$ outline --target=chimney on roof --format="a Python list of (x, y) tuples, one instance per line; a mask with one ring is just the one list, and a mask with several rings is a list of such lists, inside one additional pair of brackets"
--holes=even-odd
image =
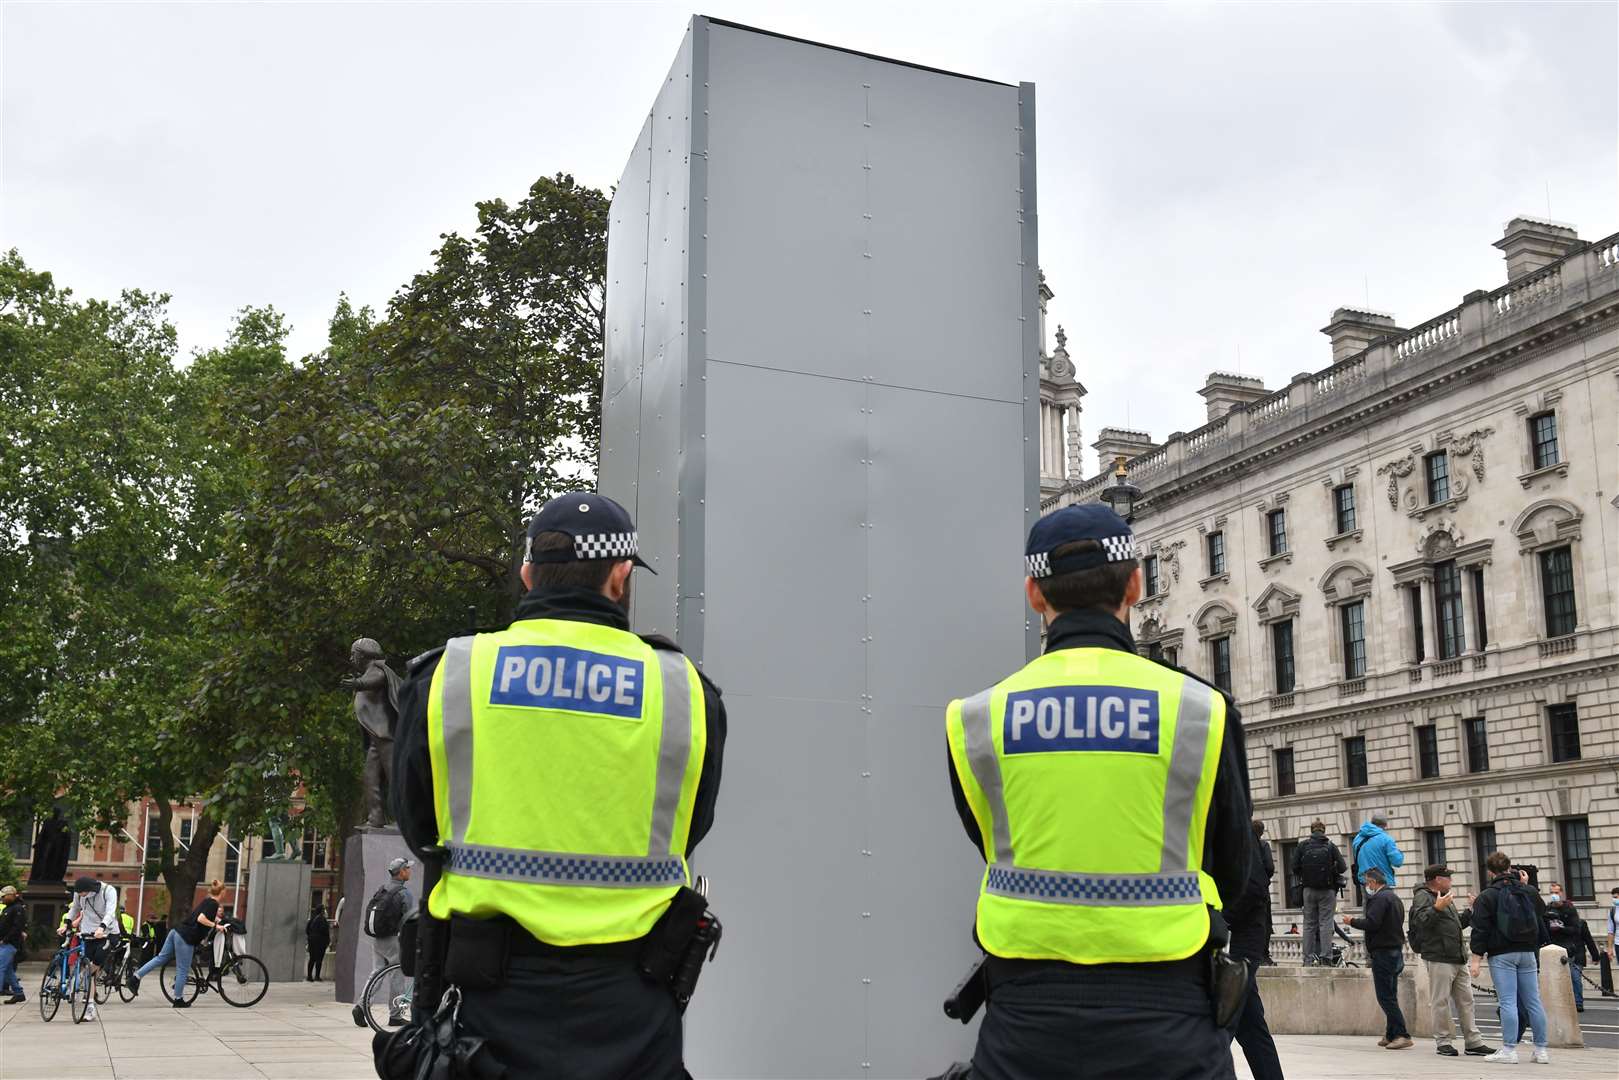
[(1400, 331), (1392, 315), (1361, 308), (1344, 307), (1335, 310), (1328, 325), (1319, 331), (1329, 336), (1334, 365), (1359, 353), (1375, 341)]
[(1502, 250), (1506, 259), (1509, 281), (1533, 272), (1561, 259), (1581, 243), (1573, 226), (1520, 216), (1513, 219), (1505, 225), (1503, 238), (1492, 245)]
[(1128, 459), (1149, 452), (1157, 447), (1148, 433), (1110, 427), (1101, 429), (1099, 437), (1092, 445), (1097, 454), (1100, 473), (1107, 473), (1113, 470), (1117, 458), (1122, 457)]
[(1205, 386), (1197, 392), (1205, 398), (1207, 406), (1207, 420), (1211, 422), (1225, 417), (1235, 406), (1259, 400), (1269, 395), (1261, 379), (1222, 372), (1211, 372), (1208, 377)]

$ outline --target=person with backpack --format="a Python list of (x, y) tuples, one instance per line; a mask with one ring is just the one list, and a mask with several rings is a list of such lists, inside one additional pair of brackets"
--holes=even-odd
[(1290, 862), (1294, 877), (1302, 883), (1304, 943), (1304, 964), (1308, 966), (1322, 962), (1332, 950), (1332, 928), (1337, 898), (1337, 890), (1345, 884), (1346, 862), (1340, 850), (1326, 836), (1326, 825), (1319, 819), (1311, 824), (1310, 836), (1296, 847)]
[(1546, 906), (1545, 914), (1551, 942), (1563, 948), (1567, 954), (1567, 963), (1572, 981), (1576, 1012), (1584, 1012), (1583, 991), (1583, 971), (1588, 955), (1594, 960), (1598, 955), (1598, 949), (1589, 928), (1563, 890), (1560, 883), (1550, 883), (1549, 893), (1550, 899)]
[[(373, 940), (374, 963), (366, 984), (386, 967), (400, 963), (399, 933), (406, 914), (414, 907), (414, 898), (406, 883), (410, 880), (414, 860), (397, 856), (388, 864), (389, 882), (376, 890), (368, 901), (362, 915), (362, 932)], [(406, 991), (407, 979), (397, 968), (388, 980), (389, 1026), (402, 1026), (407, 1020), (397, 1004)], [(365, 1023), (362, 1005), (356, 1004), (353, 1011), (357, 1025)]]
[(1486, 1044), (1475, 1022), (1472, 992), (1465, 966), (1467, 952), (1463, 939), (1463, 930), (1470, 925), (1473, 913), (1459, 911), (1450, 869), (1442, 865), (1430, 865), (1425, 871), (1425, 882), (1414, 890), (1409, 921), (1408, 944), (1423, 960), (1429, 984), (1437, 1055), (1460, 1056), (1452, 1043), (1454, 1035), (1451, 1016), (1452, 1004), (1459, 1019), (1467, 1056), (1487, 1056), (1494, 1051)]
[(1371, 868), (1363, 874), (1367, 897), (1362, 917), (1344, 916), (1345, 924), (1365, 932), (1365, 945), (1370, 961), (1376, 998), (1386, 1017), (1385, 1034), (1377, 1044), (1393, 1051), (1408, 1048), (1414, 1045), (1398, 1002), (1398, 978), (1404, 968), (1405, 924), (1404, 906), (1379, 869)]
[(1395, 869), (1403, 864), (1404, 854), (1387, 831), (1389, 820), (1383, 813), (1375, 813), (1360, 829), (1352, 843), (1357, 872), (1360, 882), (1365, 885), (1365, 872), (1373, 867), (1380, 871), (1387, 886), (1392, 889), (1397, 883)]
[(1503, 1046), (1485, 1061), (1518, 1064), (1517, 1044), (1522, 1034), (1519, 1012), (1520, 1003), (1527, 1007), (1534, 1041), (1533, 1062), (1548, 1064), (1546, 1015), (1538, 992), (1538, 949), (1550, 941), (1545, 922), (1543, 901), (1523, 880), (1524, 875), (1513, 869), (1508, 855), (1499, 851), (1489, 854), (1485, 868), (1492, 878), (1473, 906), (1471, 925), (1470, 970), (1475, 979), (1480, 973), (1481, 959), (1487, 956), (1498, 999), (1503, 1033)]

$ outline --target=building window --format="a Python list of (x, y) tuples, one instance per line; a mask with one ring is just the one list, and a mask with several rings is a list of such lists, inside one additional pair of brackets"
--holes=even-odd
[(1422, 592), (1420, 584), (1409, 588), (1412, 622), (1414, 634), (1414, 656), (1415, 662), (1420, 663), (1425, 660), (1425, 628), (1423, 618)]
[(1454, 561), (1447, 561), (1434, 565), (1434, 583), (1439, 622), (1439, 658), (1443, 660), (1455, 658), (1461, 654), (1465, 646), (1465, 638), (1461, 575)]
[(1473, 774), (1489, 770), (1489, 763), (1486, 722), (1484, 717), (1467, 718), (1463, 722), (1467, 748), (1468, 771)]
[(1552, 762), (1561, 762), (1577, 760), (1581, 757), (1580, 735), (1577, 708), (1574, 703), (1562, 703), (1548, 706), (1548, 715)]
[(1577, 622), (1571, 551), (1569, 546), (1542, 551), (1539, 556), (1546, 618), (1546, 636), (1550, 638), (1574, 634)]
[(193, 820), (188, 816), (182, 818), (180, 822), (179, 839), (179, 843), (182, 850), (189, 851), (193, 833)]
[(227, 835), (225, 839), (225, 855), (223, 879), (226, 883), (234, 883), (237, 878), (239, 869), (241, 848), (239, 843), (233, 844)]
[(1171, 666), (1178, 666), (1178, 649), (1172, 646), (1164, 649), (1164, 658), (1166, 663)]
[(1473, 829), (1474, 851), (1477, 867), (1478, 891), (1482, 891), (1483, 887), (1491, 880), (1486, 865), (1487, 857), (1497, 849), (1494, 824), (1477, 826)]
[(1333, 495), (1336, 530), (1339, 535), (1350, 533), (1356, 529), (1356, 514), (1354, 486), (1347, 484), (1334, 488)]
[(1295, 686), (1295, 669), (1292, 619), (1288, 619), (1271, 626), (1276, 688), (1276, 693), (1282, 694), (1292, 693)]
[(1416, 732), (1420, 779), (1429, 779), (1438, 777), (1440, 773), (1439, 756), (1437, 742), (1437, 732), (1434, 725), (1423, 725), (1416, 728)]
[(1144, 589), (1145, 595), (1149, 597), (1157, 595), (1160, 591), (1159, 558), (1154, 555), (1146, 557), (1143, 561)]
[(1533, 467), (1536, 470), (1548, 468), (1560, 462), (1555, 412), (1546, 412), (1531, 417), (1529, 423), (1532, 445)]
[(1294, 752), (1292, 748), (1282, 748), (1274, 750), (1275, 792), (1277, 797), (1290, 796), (1295, 794)]
[(1231, 647), (1229, 635), (1212, 639), (1210, 643), (1212, 676), (1215, 686), (1228, 694), (1232, 693)]
[(1285, 906), (1295, 908), (1303, 908), (1302, 881), (1293, 871), (1293, 858), (1299, 843), (1292, 841), (1285, 841), (1280, 844), (1280, 853), (1279, 864), (1283, 874), (1284, 882)]
[(1595, 896), (1595, 890), (1588, 824), (1587, 818), (1572, 818), (1559, 821), (1558, 826), (1564, 873), (1564, 882), (1568, 890), (1567, 899), (1591, 901)]
[(1366, 651), (1364, 601), (1356, 601), (1339, 607), (1343, 644), (1345, 678), (1351, 680), (1363, 678), (1366, 673)]
[(1147, 647), (1147, 655), (1149, 659), (1159, 662), (1164, 661), (1164, 654), (1162, 646), (1157, 642), (1150, 642)]
[(266, 834), (260, 837), (260, 856), (261, 860), (275, 858), (283, 854), (282, 851), (277, 850), (274, 839), (273, 834)]
[(1223, 532), (1213, 532), (1208, 535), (1207, 540), (1208, 564), (1210, 577), (1218, 576), (1226, 573), (1226, 553)]
[(147, 858), (151, 860), (158, 860), (169, 836), (163, 830), (161, 819), (157, 813), (149, 814), (147, 826), (146, 851)]
[(1266, 515), (1269, 549), (1269, 555), (1276, 556), (1283, 554), (1288, 550), (1286, 530), (1286, 521), (1285, 510), (1279, 509), (1270, 512)]
[(25, 816), (7, 831), (8, 849), (15, 860), (27, 861), (32, 859), (32, 844), (35, 827), (34, 818)]
[(305, 829), (302, 838), (302, 854), (304, 862), (318, 868), (324, 868), (326, 863), (326, 841), (313, 829)]
[(1426, 864), (1430, 866), (1446, 864), (1446, 848), (1445, 833), (1442, 828), (1425, 830), (1423, 834)]
[(1488, 628), (1486, 612), (1486, 600), (1484, 571), (1480, 566), (1469, 571), (1473, 593), (1475, 620), (1476, 651), (1483, 652), (1488, 644)]
[(1343, 739), (1345, 759), (1346, 787), (1361, 787), (1368, 785), (1368, 779), (1365, 740), (1365, 736), (1356, 736)]
[(1448, 458), (1444, 450), (1425, 456), (1424, 461), (1424, 470), (1429, 504), (1444, 502), (1450, 498), (1450, 488), (1448, 474)]

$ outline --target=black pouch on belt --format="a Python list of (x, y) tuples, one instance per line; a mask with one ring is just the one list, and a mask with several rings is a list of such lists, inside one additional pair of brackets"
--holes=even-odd
[(683, 885), (675, 895), (668, 909), (646, 937), (637, 965), (643, 977), (656, 984), (667, 986), (680, 968), (693, 938), (697, 933), (707, 908), (707, 900), (703, 895)]
[(1210, 950), (1210, 993), (1216, 1026), (1223, 1028), (1230, 1026), (1243, 1006), (1248, 989), (1248, 968), (1245, 962), (1234, 959), (1221, 949)]
[(449, 941), (444, 974), (445, 981), (466, 990), (487, 990), (496, 988), (505, 982), (510, 951), (510, 935), (515, 925), (508, 919), (477, 919), (454, 915), (449, 921)]

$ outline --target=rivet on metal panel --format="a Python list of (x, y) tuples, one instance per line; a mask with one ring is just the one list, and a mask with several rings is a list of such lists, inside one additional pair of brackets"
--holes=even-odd
[(864, 170), (869, 171), (872, 169), (872, 164), (866, 163), (862, 166)]
[(871, 259), (873, 257), (871, 252), (863, 252), (863, 257), (867, 259)]
[(868, 129), (872, 127), (872, 124), (868, 121), (863, 123), (863, 127)]
[(868, 849), (862, 849), (862, 855), (866, 857), (870, 857), (872, 855), (872, 851)]
[(861, 86), (865, 89), (870, 89), (872, 84), (868, 83), (862, 83)]
[(863, 219), (868, 220), (872, 220), (872, 216), (869, 212), (862, 215)]
[(862, 778), (870, 778), (872, 774), (868, 770), (861, 773)]
[(862, 912), (861, 915), (862, 918), (867, 918), (867, 919), (871, 918), (871, 912)]

